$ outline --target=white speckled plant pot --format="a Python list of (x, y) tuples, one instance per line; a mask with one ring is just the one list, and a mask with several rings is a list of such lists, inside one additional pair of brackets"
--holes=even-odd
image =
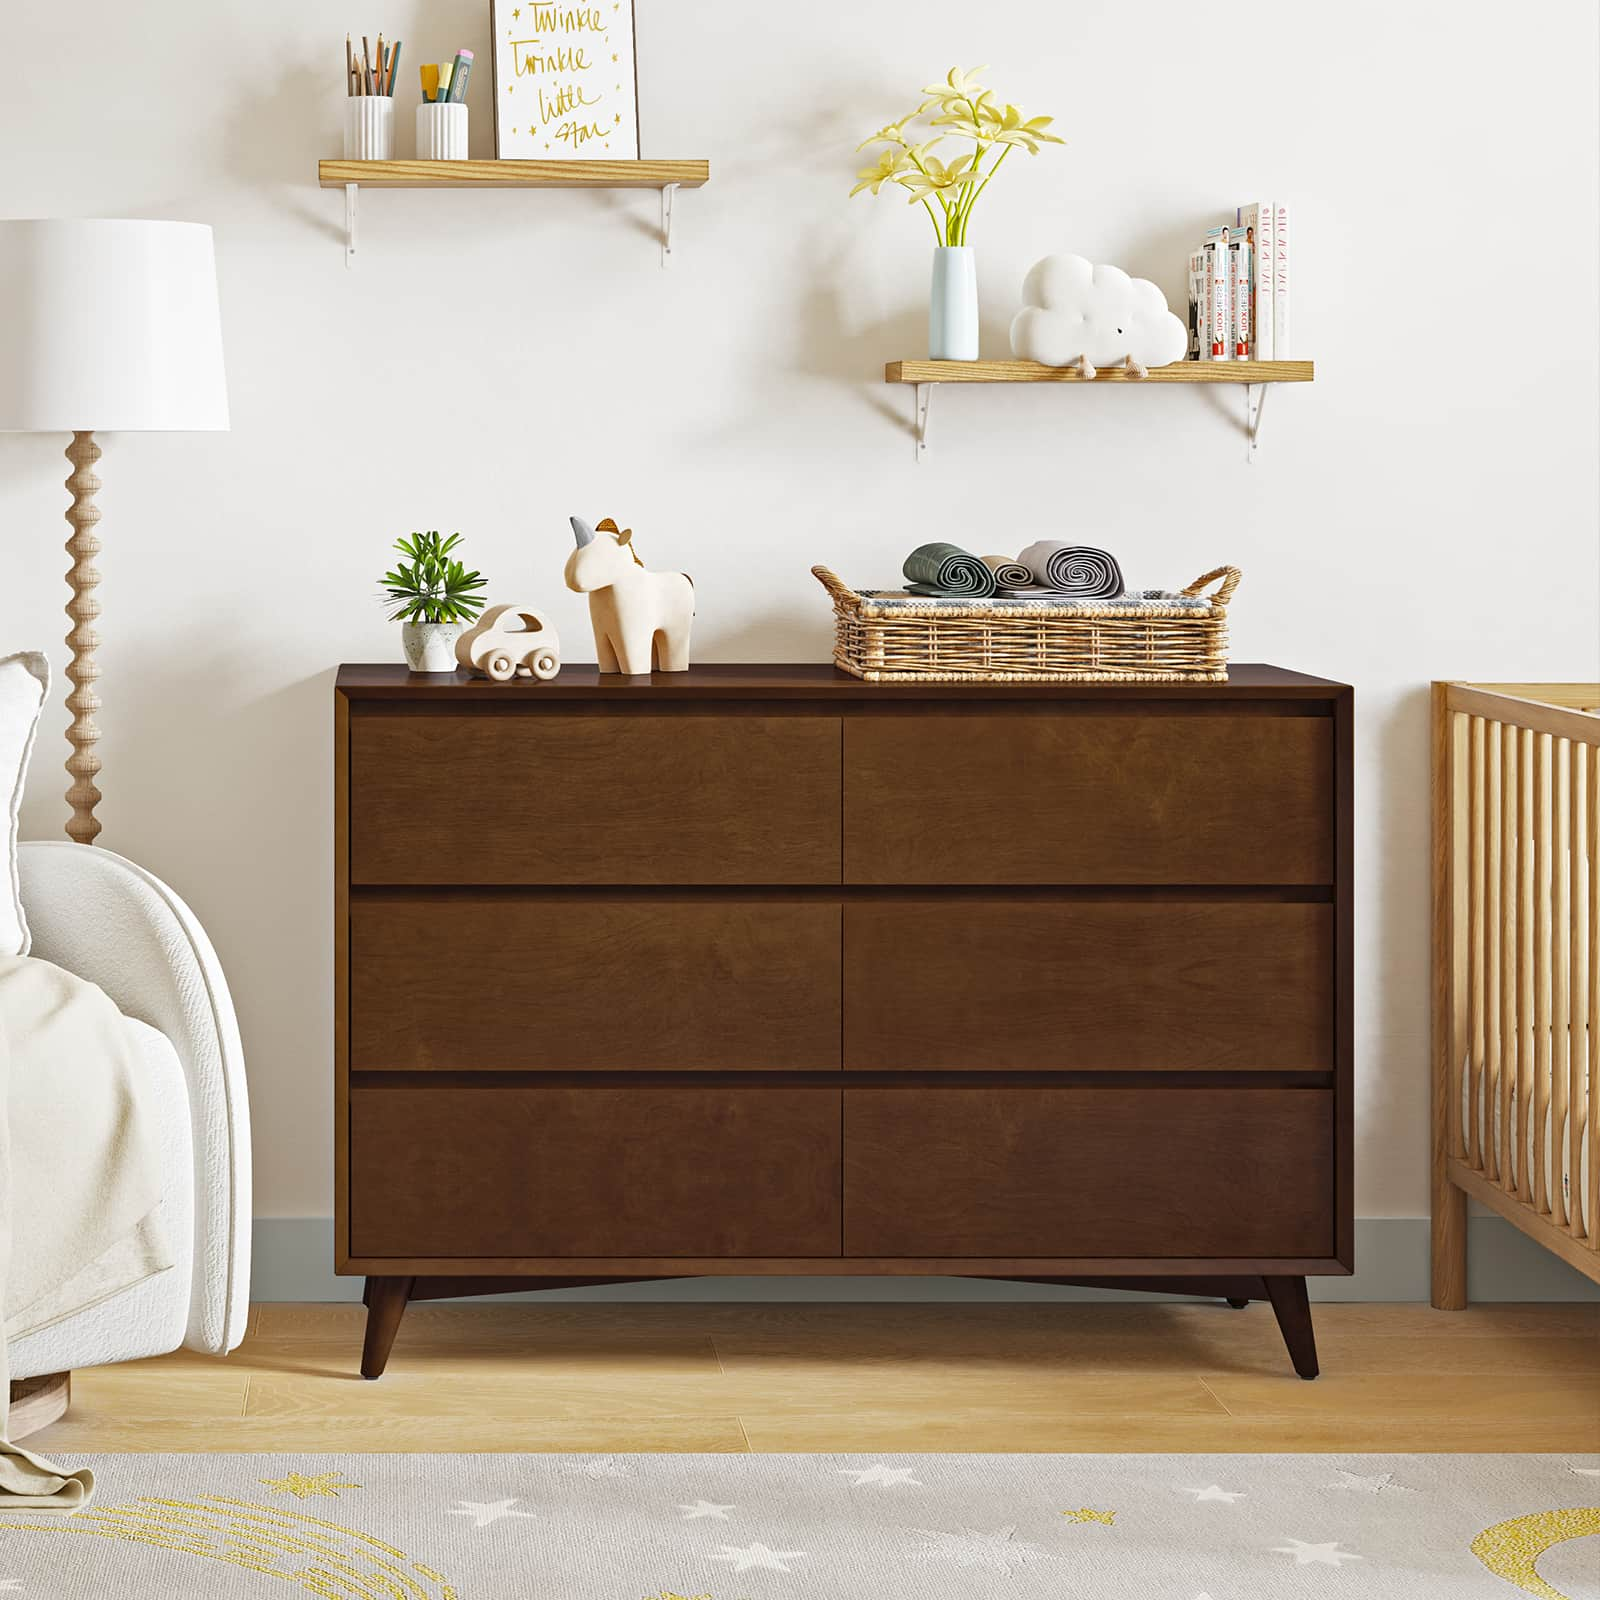
[(454, 672), (456, 665), (455, 646), (463, 625), (458, 623), (403, 622), (401, 626), (402, 647), (409, 669), (414, 672)]

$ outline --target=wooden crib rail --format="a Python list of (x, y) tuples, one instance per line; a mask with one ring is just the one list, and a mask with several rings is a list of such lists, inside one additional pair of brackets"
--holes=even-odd
[(1600, 684), (1449, 684), (1433, 685), (1433, 1304), (1454, 1310), (1466, 1304), (1466, 1200), (1477, 1198), (1598, 1282), (1600, 1277), (1600, 792)]

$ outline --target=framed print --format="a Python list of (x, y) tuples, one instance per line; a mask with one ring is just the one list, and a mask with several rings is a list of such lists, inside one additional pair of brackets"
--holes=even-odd
[(633, 0), (491, 0), (496, 153), (500, 159), (601, 160), (638, 159), (639, 145)]

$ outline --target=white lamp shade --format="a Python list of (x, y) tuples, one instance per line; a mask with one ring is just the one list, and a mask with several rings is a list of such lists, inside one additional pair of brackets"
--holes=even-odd
[(224, 430), (229, 427), (212, 232), (203, 224), (138, 220), (0, 220), (0, 431)]

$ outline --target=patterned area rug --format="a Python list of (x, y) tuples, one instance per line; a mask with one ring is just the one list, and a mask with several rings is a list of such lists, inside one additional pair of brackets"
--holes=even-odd
[(1510, 1600), (1519, 1592), (1552, 1600), (1600, 1598), (1600, 1459), (1536, 1455), (1255, 1456), (841, 1455), (363, 1455), (123, 1454), (95, 1459), (101, 1494), (91, 1509), (70, 1519), (0, 1520), (0, 1591), (53, 1600), (282, 1597), (298, 1592), (350, 1600), (1047, 1600)]

